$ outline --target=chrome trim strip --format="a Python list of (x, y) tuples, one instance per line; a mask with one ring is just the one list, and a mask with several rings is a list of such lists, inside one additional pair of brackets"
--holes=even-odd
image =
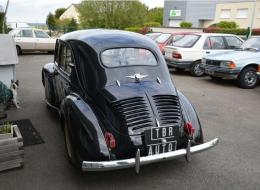
[[(134, 158), (130, 158), (130, 159), (121, 160), (109, 161), (102, 161), (98, 162), (90, 161), (83, 161), (82, 164), (82, 171), (105, 171), (121, 169), (127, 168), (136, 167), (139, 163), (136, 163), (136, 160), (139, 160), (139, 159)], [(181, 149), (175, 151), (161, 154), (142, 157), (140, 157), (140, 167), (142, 165), (144, 165), (158, 162), (163, 161), (171, 160), (177, 158), (185, 156), (187, 156), (187, 149)], [(190, 154), (193, 154), (208, 150), (208, 149), (212, 148), (218, 144), (219, 140), (220, 139), (217, 138), (205, 143), (191, 147), (190, 148)]]
[(257, 72), (257, 75), (260, 76), (260, 72)]

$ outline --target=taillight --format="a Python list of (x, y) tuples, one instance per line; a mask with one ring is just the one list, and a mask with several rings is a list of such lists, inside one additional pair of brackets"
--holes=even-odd
[(115, 148), (116, 146), (116, 141), (112, 133), (106, 132), (105, 135), (105, 140), (108, 148), (111, 149)]
[(182, 59), (182, 55), (180, 53), (174, 52), (173, 51), (172, 56), (173, 58), (178, 59)]
[(258, 73), (260, 73), (260, 65), (258, 65)]
[(186, 134), (190, 137), (192, 137), (195, 131), (195, 129), (193, 127), (191, 122), (189, 122), (184, 125), (184, 130)]

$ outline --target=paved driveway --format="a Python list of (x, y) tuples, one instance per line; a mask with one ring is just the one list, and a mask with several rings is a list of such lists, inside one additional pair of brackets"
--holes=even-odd
[(100, 173), (82, 173), (73, 168), (69, 163), (66, 158), (62, 132), (60, 128), (57, 114), (49, 112), (44, 103), (44, 93), (41, 81), (41, 69), (44, 64), (52, 61), (52, 55), (26, 55), (20, 56), (20, 64), (17, 68), (17, 76), (20, 81), (20, 88), (19, 93), (22, 109), (18, 110), (9, 111), (9, 120), (18, 119), (29, 118), (46, 142), (45, 144), (27, 147), (25, 149), (25, 168), (0, 173), (0, 189), (10, 190), (15, 189), (23, 190), (54, 189), (70, 190), (77, 189), (180, 189), (260, 189), (260, 86), (253, 90), (245, 90), (237, 88), (232, 82), (214, 82), (207, 77), (201, 78), (194, 78), (185, 73), (173, 73), (173, 79), (176, 85), (193, 103), (197, 110), (204, 128), (205, 140), (209, 140), (215, 137), (219, 137), (221, 142), (217, 147), (209, 151), (193, 156), (191, 163), (187, 164), (184, 159), (178, 159), (170, 162), (160, 163), (142, 167), (140, 175), (136, 175), (133, 169)]

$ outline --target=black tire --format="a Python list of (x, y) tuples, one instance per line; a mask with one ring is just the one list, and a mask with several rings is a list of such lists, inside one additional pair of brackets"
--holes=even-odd
[(48, 54), (54, 54), (54, 51), (48, 51)]
[(17, 55), (21, 55), (22, 53), (22, 51), (20, 47), (18, 46), (16, 46), (17, 54)]
[(201, 61), (197, 61), (193, 63), (192, 64), (190, 70), (191, 75), (196, 77), (200, 77), (204, 75), (204, 73), (202, 69), (200, 69), (200, 67)]
[(256, 68), (252, 67), (246, 67), (246, 68), (242, 70), (238, 77), (238, 85), (242, 88), (247, 89), (251, 89), (255, 88), (256, 84), (257, 85), (259, 81), (257, 74), (257, 72)]
[(64, 135), (65, 147), (67, 156), (70, 163), (75, 167), (79, 169), (81, 168), (81, 164), (78, 162), (75, 149), (74, 146), (71, 136), (69, 128), (70, 123), (67, 118), (66, 120), (65, 118), (63, 119)]

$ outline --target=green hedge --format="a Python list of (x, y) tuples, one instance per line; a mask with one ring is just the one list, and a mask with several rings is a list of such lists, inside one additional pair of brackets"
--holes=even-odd
[[(228, 34), (243, 35), (247, 35), (248, 30), (246, 29), (226, 29), (215, 27), (211, 27), (203, 30), (205, 31), (203, 32), (210, 33), (224, 33)], [(253, 29), (252, 34), (253, 35), (260, 35), (260, 29)]]
[(180, 25), (181, 28), (191, 28), (192, 27), (192, 23), (188, 22), (181, 22)]
[(158, 22), (147, 22), (143, 24), (145, 25), (143, 26), (148, 27), (159, 27), (162, 25)]
[(217, 27), (225, 29), (237, 29), (238, 28), (238, 24), (236, 22), (232, 21), (222, 21), (218, 23), (217, 22)]
[(127, 27), (129, 28), (125, 28), (125, 30), (133, 32), (137, 32), (141, 31), (142, 27)]

